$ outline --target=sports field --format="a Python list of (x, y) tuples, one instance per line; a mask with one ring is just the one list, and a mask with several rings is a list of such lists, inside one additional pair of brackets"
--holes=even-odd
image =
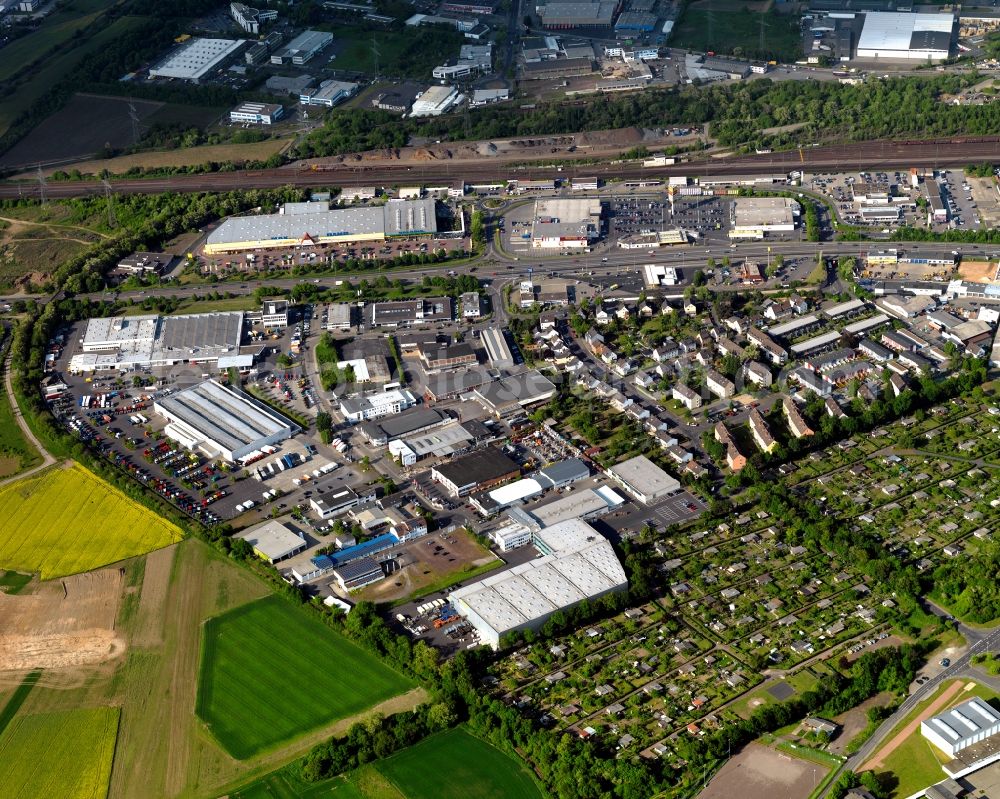
[(460, 727), (429, 738), (385, 760), (374, 762), (346, 775), (315, 784), (302, 783), (294, 764), (234, 792), (235, 799), (541, 799), (541, 793), (526, 767), (517, 760), (475, 737)]
[[(772, 59), (790, 62), (802, 57), (802, 37), (799, 31), (798, 16), (756, 12), (747, 8), (747, 4), (722, 0), (702, 0), (691, 4), (686, 8), (671, 37), (671, 45), (700, 52), (713, 52), (749, 58)], [(763, 26), (763, 47), (760, 41)]]
[(196, 711), (223, 747), (241, 760), (324, 724), (346, 718), (413, 687), (412, 681), (382, 664), (378, 659), (278, 597), (266, 597), (205, 622)]
[(540, 794), (527, 769), (511, 757), (460, 728), (431, 737), (379, 764), (379, 770), (398, 788), (404, 790), (407, 799), (538, 799)]
[(135, 502), (81, 466), (75, 464), (67, 468), (53, 468), (0, 488), (0, 567), (26, 572), (39, 572), (43, 580), (87, 571), (162, 547), (179, 540), (182, 536), (181, 530)]
[(65, 799), (104, 799), (107, 794), (118, 728), (119, 710), (111, 706), (18, 717), (0, 736), (0, 799), (19, 797), (61, 797)]

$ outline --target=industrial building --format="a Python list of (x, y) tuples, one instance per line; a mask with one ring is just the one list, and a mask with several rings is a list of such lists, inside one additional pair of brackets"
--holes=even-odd
[(221, 457), (232, 464), (260, 451), (262, 447), (276, 444), (293, 436), (298, 429), (294, 424), (266, 406), (243, 392), (212, 380), (207, 380), (197, 385), (158, 399), (154, 403), (154, 410), (169, 421), (163, 432), (189, 450), (200, 450), (210, 457)]
[(536, 7), (536, 12), (540, 17), (543, 27), (547, 29), (590, 28), (610, 28), (615, 15), (621, 6), (617, 0), (600, 0), (596, 2), (560, 2), (556, 0), (550, 0), (543, 5)]
[(488, 412), (499, 418), (503, 418), (525, 407), (549, 400), (553, 397), (556, 391), (555, 385), (537, 370), (510, 376), (478, 386), (472, 390), (472, 399), (480, 403)]
[(319, 87), (302, 91), (299, 95), (299, 102), (303, 105), (311, 106), (332, 107), (354, 95), (360, 84), (333, 80), (322, 81)]
[(304, 65), (334, 40), (332, 33), (322, 31), (306, 30), (282, 48), (271, 55), (270, 59), (271, 63), (276, 65), (291, 64), (298, 66)]
[(501, 552), (505, 552), (528, 545), (531, 541), (532, 535), (532, 531), (527, 527), (516, 522), (511, 522), (491, 532), (490, 536), (497, 545)]
[(608, 469), (607, 474), (637, 499), (645, 504), (650, 504), (661, 498), (671, 495), (680, 490), (680, 483), (673, 477), (642, 454), (622, 462)]
[(381, 110), (404, 114), (408, 111), (416, 98), (423, 90), (423, 86), (410, 82), (406, 82), (378, 94), (372, 101), (373, 106)]
[(460, 103), (463, 98), (456, 87), (435, 85), (422, 92), (413, 102), (410, 113), (410, 117), (433, 116), (444, 114), (454, 106)]
[(527, 80), (546, 80), (588, 75), (594, 71), (593, 59), (585, 57), (553, 60), (544, 60), (525, 63), (522, 67), (522, 79)]
[(643, 268), (644, 281), (647, 288), (657, 288), (665, 286), (676, 286), (679, 281), (678, 270), (674, 267), (663, 264), (646, 264)]
[(626, 590), (627, 582), (625, 572), (609, 542), (584, 521), (573, 519), (532, 533), (532, 542), (543, 556), (452, 592), (449, 597), (456, 610), (472, 624), (485, 644), (499, 649), (501, 637), (515, 631), (538, 628), (556, 612), (570, 608), (587, 599), (593, 600), (612, 592)]
[(305, 550), (307, 545), (305, 538), (299, 533), (292, 530), (284, 524), (275, 520), (271, 520), (234, 536), (247, 541), (251, 546), (255, 554), (272, 565), (287, 558), (291, 557)]
[(463, 425), (456, 421), (450, 421), (443, 425), (391, 441), (388, 445), (390, 454), (398, 459), (403, 467), (414, 466), (418, 461), (428, 457), (445, 457), (464, 452), (474, 444), (475, 436)]
[(149, 77), (172, 78), (191, 81), (196, 83), (203, 77), (221, 65), (228, 59), (236, 54), (245, 43), (246, 40), (213, 39), (194, 37), (187, 40), (174, 49), (161, 61), (149, 69)]
[(70, 372), (77, 373), (107, 370), (130, 371), (137, 369), (170, 366), (185, 363), (215, 364), (221, 357), (238, 355), (242, 336), (244, 317), (243, 312), (217, 312), (213, 313), (160, 317), (155, 315), (92, 318), (88, 321), (84, 335), (80, 341), (82, 352), (71, 357)]
[(238, 2), (231, 2), (230, 7), (230, 14), (234, 21), (246, 32), (255, 36), (259, 34), (264, 23), (276, 20), (278, 16), (277, 10), (269, 9), (261, 9), (250, 7)]
[(503, 330), (497, 327), (490, 327), (482, 329), (481, 340), (491, 365), (497, 368), (511, 368), (514, 364), (514, 359)]
[(369, 320), (371, 327), (391, 327), (396, 328), (435, 322), (450, 321), (453, 317), (453, 306), (450, 296), (409, 300), (372, 303)]
[(776, 232), (788, 232), (794, 230), (801, 211), (799, 203), (791, 198), (783, 197), (739, 197), (733, 201), (732, 216), (732, 229), (728, 235), (732, 238), (763, 238), (766, 234)]
[(622, 34), (629, 36), (639, 33), (650, 33), (655, 29), (658, 19), (656, 15), (652, 13), (630, 10), (622, 13), (614, 25), (615, 34)]
[(518, 477), (521, 473), (518, 464), (495, 448), (487, 448), (433, 467), (431, 474), (432, 478), (443, 485), (450, 494), (455, 497), (464, 496), (472, 492), (488, 488)]
[(581, 249), (587, 247), (600, 236), (601, 226), (602, 206), (598, 197), (584, 199), (548, 199), (536, 201), (531, 233), (531, 247), (538, 249)]
[(1000, 714), (980, 698), (976, 697), (921, 722), (921, 734), (936, 747), (949, 756), (954, 757), (963, 749), (1000, 733)]
[(384, 578), (385, 574), (380, 563), (369, 555), (351, 562), (335, 566), (332, 571), (341, 589), (347, 592), (361, 588), (372, 583), (377, 582)]
[(948, 58), (951, 47), (955, 18), (952, 13), (927, 13), (873, 12), (865, 14), (863, 27), (858, 42), (856, 54), (858, 59), (892, 59), (930, 61), (940, 61)]
[(204, 249), (205, 255), (212, 255), (258, 249), (334, 243), (350, 243), (368, 241), (382, 241), (388, 238), (433, 234), (437, 230), (435, 201), (431, 199), (417, 200), (391, 200), (381, 207), (357, 207), (336, 209), (320, 208), (310, 213), (285, 213), (254, 215), (228, 218), (209, 234)]
[(417, 406), (385, 419), (380, 419), (376, 421), (365, 421), (360, 424), (359, 429), (373, 446), (384, 446), (394, 440), (423, 432), (442, 425), (448, 421), (448, 417), (433, 409)]
[(416, 404), (416, 399), (412, 393), (405, 389), (394, 389), (355, 397), (343, 397), (340, 402), (339, 410), (347, 422), (356, 423), (371, 419), (398, 413)]
[(272, 104), (246, 101), (230, 111), (230, 122), (238, 124), (250, 124), (271, 125), (283, 116), (284, 108), (279, 104)]
[(431, 374), (446, 370), (451, 370), (475, 365), (478, 361), (475, 351), (469, 343), (464, 342), (442, 345), (435, 342), (418, 346), (419, 357), (426, 373)]

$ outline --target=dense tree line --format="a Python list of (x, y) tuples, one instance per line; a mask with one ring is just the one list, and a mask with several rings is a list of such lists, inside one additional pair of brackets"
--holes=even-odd
[(943, 562), (935, 571), (933, 577), (936, 596), (957, 616), (972, 622), (983, 624), (991, 622), (1000, 616), (1000, 583), (996, 580), (1000, 570), (1000, 542), (987, 540), (979, 543), (974, 557), (965, 557)]
[(960, 135), (993, 135), (1000, 126), (1000, 105), (954, 106), (940, 102), (941, 95), (955, 93), (979, 79), (974, 75), (943, 74), (931, 77), (872, 80), (856, 87), (823, 81), (754, 81), (705, 87), (688, 86), (616, 96), (604, 96), (570, 102), (539, 104), (530, 108), (489, 107), (462, 114), (423, 119), (403, 119), (386, 112), (367, 109), (333, 110), (322, 127), (298, 145), (299, 157), (328, 156), (361, 150), (402, 147), (412, 136), (456, 140), (538, 135), (638, 126), (652, 128), (681, 124), (712, 124), (712, 134), (725, 146), (764, 144), (762, 129), (803, 122), (807, 128), (770, 139), (769, 145), (800, 144), (813, 138), (863, 140)]

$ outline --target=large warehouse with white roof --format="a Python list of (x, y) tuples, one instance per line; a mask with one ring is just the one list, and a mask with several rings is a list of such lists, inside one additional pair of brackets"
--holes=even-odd
[(245, 44), (245, 40), (214, 39), (195, 37), (187, 40), (173, 50), (160, 62), (149, 69), (149, 76), (187, 80), (196, 82), (237, 52)]
[(921, 722), (921, 734), (943, 752), (954, 758), (959, 751), (1000, 733), (1000, 714), (980, 698), (976, 697)]
[(932, 61), (939, 61), (949, 58), (955, 19), (952, 13), (926, 13), (875, 12), (866, 14), (857, 48), (857, 59), (894, 59)]
[(293, 423), (248, 395), (212, 380), (207, 381), (155, 401), (154, 410), (169, 421), (164, 430), (167, 436), (191, 450), (198, 449), (212, 457), (221, 457), (230, 462), (236, 462), (268, 445), (273, 445), (293, 436), (298, 429)]
[(244, 319), (243, 312), (214, 312), (210, 313), (161, 317), (153, 315), (94, 318), (88, 320), (84, 334), (80, 341), (82, 351), (71, 358), (70, 371), (75, 373), (108, 370), (128, 371), (141, 368), (169, 366), (184, 363), (213, 363), (222, 358), (239, 355)]
[(532, 542), (544, 556), (451, 592), (449, 598), (456, 610), (475, 627), (483, 643), (498, 649), (501, 636), (514, 631), (539, 628), (556, 612), (572, 607), (587, 599), (593, 599), (627, 588), (627, 579), (623, 568), (609, 542), (584, 521), (573, 519), (533, 533)]
[(232, 217), (226, 220), (210, 233), (204, 248), (205, 254), (210, 255), (256, 249), (322, 244), (337, 242), (381, 241), (393, 237), (433, 234), (437, 232), (435, 200), (429, 198), (418, 200), (391, 200), (381, 207), (359, 207), (319, 210), (308, 213), (286, 213)]

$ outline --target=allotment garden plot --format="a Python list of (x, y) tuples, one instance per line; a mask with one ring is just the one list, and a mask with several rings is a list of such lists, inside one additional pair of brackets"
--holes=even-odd
[(39, 572), (44, 580), (87, 571), (178, 542), (182, 536), (180, 529), (151, 512), (79, 465), (66, 468), (52, 468), (38, 475), (17, 481), (0, 489), (0, 566), (26, 572)]
[(241, 760), (320, 726), (352, 716), (413, 687), (412, 683), (370, 654), (280, 598), (270, 597), (242, 606), (205, 623), (196, 712), (225, 749)]

